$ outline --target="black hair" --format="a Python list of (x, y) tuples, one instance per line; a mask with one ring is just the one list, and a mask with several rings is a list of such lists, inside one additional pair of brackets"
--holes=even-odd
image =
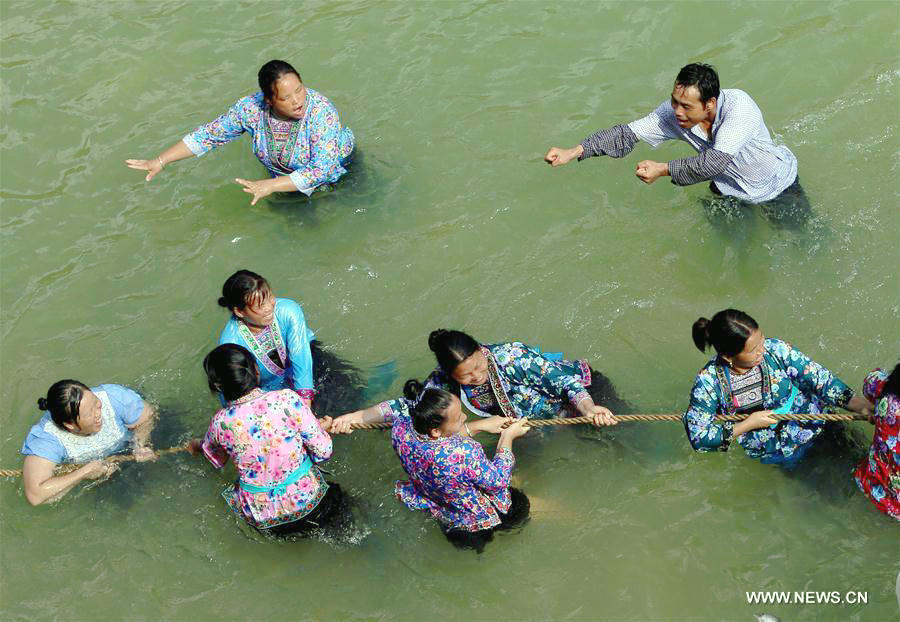
[(747, 339), (758, 326), (757, 322), (744, 312), (733, 309), (726, 309), (715, 314), (711, 320), (701, 317), (693, 324), (692, 331), (693, 340), (697, 348), (703, 353), (711, 344), (719, 355), (734, 356), (740, 353), (744, 348)]
[(285, 61), (276, 59), (269, 61), (262, 66), (258, 73), (258, 81), (260, 89), (266, 99), (271, 99), (274, 95), (274, 85), (281, 77), (287, 74), (294, 74), (302, 84), (302, 79), (300, 75), (294, 67)]
[(215, 393), (222, 393), (226, 401), (233, 401), (245, 395), (260, 386), (258, 368), (253, 356), (247, 349), (238, 344), (221, 344), (211, 351), (203, 360), (203, 368), (206, 373), (210, 390)]
[(476, 340), (464, 332), (453, 330), (438, 329), (430, 333), (428, 340), (429, 347), (435, 355), (440, 368), (449, 376), (459, 364), (478, 350), (479, 345)]
[(900, 398), (900, 363), (898, 363), (891, 372), (884, 384), (881, 392), (878, 398), (890, 395)]
[(413, 427), (418, 434), (427, 435), (431, 431), (441, 426), (445, 421), (446, 413), (452, 402), (452, 394), (444, 390), (433, 388), (423, 389), (423, 385), (417, 379), (410, 379), (404, 384), (403, 391), (405, 397), (409, 400), (418, 400), (410, 413)]
[(674, 83), (683, 87), (695, 86), (698, 90), (700, 94), (700, 100), (704, 104), (712, 98), (720, 96), (720, 87), (719, 78), (714, 67), (708, 64), (700, 63), (692, 63), (683, 67), (679, 72)]
[(90, 390), (86, 385), (78, 381), (66, 378), (55, 383), (48, 389), (47, 396), (38, 399), (37, 404), (40, 410), (50, 412), (53, 422), (60, 428), (66, 430), (65, 424), (69, 423), (77, 425), (77, 421), (79, 414), (80, 404), (85, 392)]
[(249, 299), (257, 293), (271, 292), (271, 287), (265, 278), (249, 270), (238, 270), (225, 281), (222, 288), (222, 296), (217, 300), (220, 306), (231, 310), (238, 309), (244, 309)]

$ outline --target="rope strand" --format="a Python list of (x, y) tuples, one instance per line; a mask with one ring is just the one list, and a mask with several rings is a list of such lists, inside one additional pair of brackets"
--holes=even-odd
[[(773, 414), (769, 417), (778, 421), (826, 421), (830, 422), (847, 421), (867, 421), (869, 416), (857, 414), (810, 414), (788, 413), (786, 414)], [(677, 414), (631, 414), (629, 415), (614, 415), (619, 422), (682, 422), (682, 416)], [(585, 424), (590, 424), (594, 420), (590, 417), (580, 416), (548, 419), (534, 419), (527, 422), (527, 427), (563, 426)], [(392, 428), (390, 423), (355, 423), (350, 426), (355, 430), (384, 430)], [(714, 417), (716, 422), (738, 422), (747, 418), (742, 415), (722, 415)], [(119, 454), (104, 459), (111, 462), (128, 462), (136, 460), (132, 454)], [(158, 456), (180, 452), (188, 450), (188, 446), (184, 445), (155, 451)], [(22, 475), (22, 469), (0, 469), (0, 477), (18, 477)], [(71, 464), (60, 467), (56, 474), (60, 475), (79, 469), (83, 464)]]

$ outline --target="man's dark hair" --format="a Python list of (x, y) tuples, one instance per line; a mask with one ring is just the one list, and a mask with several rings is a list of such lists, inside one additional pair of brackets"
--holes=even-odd
[(714, 67), (710, 65), (702, 63), (693, 63), (685, 66), (681, 69), (676, 78), (675, 84), (685, 87), (694, 86), (699, 90), (701, 103), (705, 103), (713, 97), (718, 97), (720, 90), (719, 78)]

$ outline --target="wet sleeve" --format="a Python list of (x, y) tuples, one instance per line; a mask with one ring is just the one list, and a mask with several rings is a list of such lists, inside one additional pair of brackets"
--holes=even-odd
[(202, 449), (205, 456), (215, 468), (223, 469), (229, 458), (229, 454), (226, 448), (218, 437), (219, 428), (217, 422), (218, 418), (214, 416), (207, 431), (202, 445)]
[(884, 386), (889, 375), (881, 368), (871, 371), (866, 377), (863, 384), (863, 395), (874, 404), (880, 398)]
[(301, 400), (294, 396), (291, 405), (291, 415), (299, 421), (299, 427), (304, 447), (313, 462), (318, 463), (324, 462), (331, 457), (333, 449), (332, 440), (329, 434), (322, 429), (318, 420), (312, 412)]
[(507, 372), (511, 372), (514, 379), (519, 383), (534, 387), (549, 395), (568, 401), (575, 407), (582, 400), (591, 397), (579, 379), (571, 374), (556, 362), (548, 359), (535, 350), (521, 343), (511, 344), (513, 350), (512, 365), (506, 367)]
[(714, 148), (709, 148), (692, 157), (673, 160), (668, 162), (669, 173), (673, 184), (681, 186), (685, 186), (709, 180), (723, 172), (732, 161), (732, 156)]
[(259, 107), (254, 103), (255, 96), (248, 96), (238, 101), (226, 112), (211, 122), (200, 126), (192, 132), (184, 136), (182, 140), (194, 155), (198, 157), (215, 148), (233, 141), (240, 137), (248, 128), (247, 116), (248, 111)]
[(288, 355), (288, 373), (295, 391), (302, 397), (310, 399), (314, 396), (313, 365), (310, 346), (311, 334), (306, 324), (302, 308), (297, 302), (287, 299), (279, 299), (278, 304), (282, 313), (278, 321), (286, 320), (282, 330)]
[(590, 157), (600, 156), (604, 155), (615, 158), (623, 157), (632, 151), (634, 146), (640, 140), (627, 125), (617, 125), (610, 128), (599, 130), (582, 141), (583, 153), (578, 159), (578, 162)]
[(298, 191), (310, 195), (317, 186), (336, 180), (336, 171), (340, 166), (340, 139), (341, 127), (338, 114), (333, 105), (329, 102), (316, 110), (314, 117), (309, 120), (310, 126), (310, 159), (308, 165), (291, 173), (290, 177)]
[(701, 372), (696, 379), (691, 393), (690, 404), (682, 418), (689, 441), (693, 449), (700, 452), (721, 451), (727, 451), (732, 438), (734, 424), (731, 422), (715, 423), (714, 419), (718, 412), (719, 401), (711, 378), (709, 374)]
[(779, 340), (773, 339), (773, 347), (770, 351), (780, 359), (786, 370), (787, 375), (806, 393), (817, 395), (827, 404), (845, 409), (854, 393), (851, 388), (824, 367), (812, 360), (802, 352), (793, 348), (789, 343)]
[(660, 104), (655, 110), (645, 117), (631, 122), (627, 126), (637, 138), (647, 143), (652, 147), (656, 147), (664, 141), (681, 138), (674, 120), (674, 114), (668, 100)]
[(23, 444), (21, 451), (21, 455), (34, 455), (58, 464), (65, 462), (67, 455), (66, 450), (56, 437), (44, 431), (40, 425), (36, 425), (30, 431)]
[(468, 439), (462, 446), (466, 452), (466, 460), (469, 479), (477, 487), (488, 493), (498, 493), (508, 488), (511, 474), (515, 461), (512, 451), (506, 448), (498, 449), (493, 460), (488, 460), (480, 444), (476, 441)]
[(117, 418), (127, 426), (133, 426), (138, 420), (143, 410), (145, 403), (139, 394), (128, 388), (119, 385), (105, 384), (97, 388), (106, 392)]

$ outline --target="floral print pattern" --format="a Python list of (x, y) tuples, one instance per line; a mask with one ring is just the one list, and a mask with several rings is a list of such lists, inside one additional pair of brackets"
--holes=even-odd
[[(476, 399), (475, 405), (499, 406), (500, 414), (511, 417), (551, 418), (565, 414), (582, 400), (590, 396), (585, 387), (591, 383), (590, 368), (586, 361), (550, 360), (537, 349), (518, 342), (490, 344), (480, 346), (488, 361), (489, 384), (493, 394), (494, 401)], [(458, 394), (457, 384), (438, 367), (426, 379), (425, 388), (438, 388)], [(467, 395), (473, 395), (479, 392), (467, 391)]]
[(273, 177), (289, 174), (298, 191), (308, 194), (318, 187), (335, 182), (346, 173), (345, 165), (354, 148), (355, 137), (350, 129), (342, 126), (336, 108), (324, 95), (307, 87), (307, 107), (303, 118), (293, 122), (296, 126), (289, 135), (293, 141), (287, 167), (274, 149), (272, 140), (266, 136), (269, 125), (269, 106), (265, 103), (262, 91), (240, 99), (225, 113), (213, 121), (201, 126), (183, 138), (185, 145), (198, 157), (212, 149), (235, 140), (247, 131), (253, 138), (253, 152)]
[(900, 460), (900, 398), (892, 394), (884, 395), (882, 390), (889, 374), (881, 369), (876, 369), (868, 374), (864, 382), (864, 395), (875, 404), (875, 429), (872, 443), (868, 455), (857, 467), (854, 473), (854, 478), (859, 488), (875, 505), (879, 510), (895, 519), (900, 520)]
[(254, 527), (265, 528), (297, 520), (312, 511), (323, 497), (329, 487), (315, 465), (305, 475), (281, 490), (253, 493), (240, 488), (240, 481), (259, 487), (276, 488), (304, 463), (307, 456), (315, 463), (323, 462), (332, 455), (332, 442), (330, 436), (322, 430), (315, 416), (292, 390), (265, 392), (258, 390), (242, 399), (229, 404), (214, 415), (203, 443), (203, 452), (213, 465), (221, 469), (231, 457), (239, 474), (239, 481), (225, 489), (223, 496), (230, 507)]
[[(790, 412), (806, 414), (824, 413), (828, 407), (845, 407), (853, 396), (853, 390), (826, 369), (781, 339), (770, 338), (765, 341), (762, 366), (763, 382), (763, 403), (758, 410), (776, 409), (790, 401), (793, 386), (799, 389)], [(682, 419), (692, 448), (698, 451), (726, 451), (731, 441), (734, 424), (730, 422), (718, 423), (713, 421), (717, 415), (734, 414), (735, 407), (727, 371), (727, 362), (714, 356), (698, 374), (691, 392), (690, 404)], [(773, 427), (754, 430), (741, 435), (736, 439), (750, 457), (766, 462), (788, 460), (797, 453), (805, 450), (810, 442), (824, 430), (824, 421), (790, 421), (779, 423)]]
[(491, 528), (501, 523), (498, 512), (508, 512), (511, 502), (509, 481), (515, 461), (512, 451), (505, 448), (497, 450), (493, 460), (488, 460), (481, 445), (472, 438), (455, 435), (445, 438), (433, 439), (414, 430), (405, 401), (395, 400), (381, 404), (386, 419), (392, 423), (392, 445), (410, 481), (396, 481), (394, 494), (411, 509), (426, 511), (446, 527), (474, 531)]

